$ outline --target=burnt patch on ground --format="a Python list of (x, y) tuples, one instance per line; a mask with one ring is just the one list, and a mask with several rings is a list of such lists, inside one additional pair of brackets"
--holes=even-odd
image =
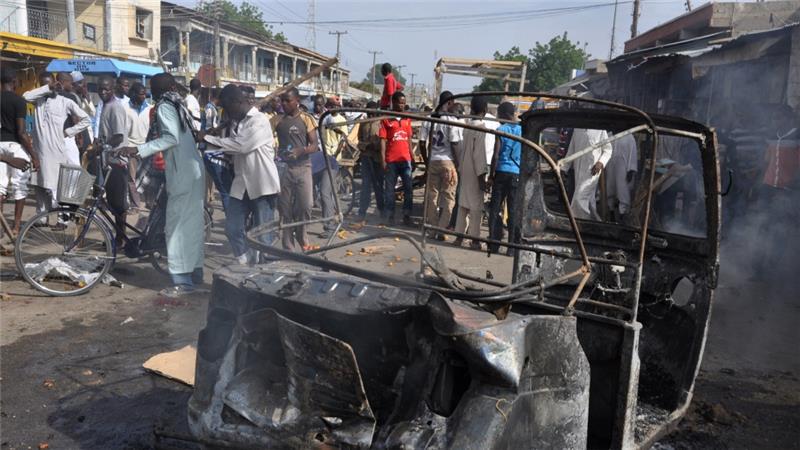
[(654, 448), (662, 450), (679, 450), (746, 448), (779, 449), (800, 449), (798, 434), (800, 427), (800, 381), (797, 375), (791, 372), (775, 372), (763, 373), (747, 370), (723, 369), (713, 371), (701, 371), (696, 381), (695, 396), (686, 416), (680, 423), (677, 430), (660, 441)]
[[(85, 321), (64, 321), (62, 329), (24, 337), (2, 348), (2, 398), (0, 404), (3, 449), (34, 448), (46, 443), (50, 448), (113, 449), (153, 448), (153, 425), (167, 422), (172, 428), (186, 432), (186, 406), (192, 388), (143, 371), (142, 363), (154, 354), (175, 349), (192, 342), (204, 321), (205, 299), (177, 307), (158, 305), (151, 301), (140, 303), (130, 310), (97, 315)], [(136, 319), (122, 324), (131, 313)]]

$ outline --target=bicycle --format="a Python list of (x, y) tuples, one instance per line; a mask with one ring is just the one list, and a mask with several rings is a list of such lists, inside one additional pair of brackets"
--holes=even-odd
[[(165, 220), (166, 192), (164, 184), (159, 187), (154, 206), (142, 230), (126, 222), (124, 230), (117, 226), (104, 195), (110, 168), (103, 172), (108, 154), (112, 151), (111, 146), (99, 142), (96, 147), (101, 149), (96, 158), (98, 173), (102, 175), (99, 181), (79, 166), (61, 165), (58, 183), (58, 207), (37, 214), (24, 225), (17, 237), (14, 254), (17, 268), (22, 277), (37, 290), (52, 296), (68, 296), (79, 295), (89, 291), (110, 271), (117, 258), (117, 236), (123, 241), (124, 255), (130, 258), (148, 259), (158, 272), (167, 273), (162, 263), (167, 251), (163, 228)], [(207, 238), (212, 224), (209, 214), (205, 210), (206, 232)], [(87, 197), (92, 197), (87, 207), (83, 206)], [(124, 231), (132, 231), (134, 237), (128, 237)]]

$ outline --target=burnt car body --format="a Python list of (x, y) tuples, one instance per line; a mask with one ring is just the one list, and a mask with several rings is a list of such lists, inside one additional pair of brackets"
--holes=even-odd
[[(671, 428), (687, 410), (702, 355), (718, 268), (719, 208), (719, 177), (714, 132), (702, 125), (677, 118), (652, 116), (618, 105), (596, 102), (586, 107), (530, 112), (521, 115), (524, 147), (519, 188), (514, 200), (521, 233), (514, 245), (513, 281), (507, 285), (462, 274), (423, 247), (420, 275), (404, 279), (263, 246), (260, 250), (285, 259), (255, 268), (231, 267), (216, 272), (206, 326), (199, 336), (195, 390), (189, 402), (189, 423), (194, 437), (207, 444), (243, 448), (647, 448)], [(601, 129), (620, 134), (633, 129), (639, 146), (638, 208), (626, 224), (574, 219), (557, 163), (539, 144), (545, 131), (555, 128)], [(678, 234), (675, 229), (648, 227), (657, 180), (658, 137), (677, 136), (696, 145), (695, 165), (702, 185), (700, 233)], [(467, 281), (486, 285), (485, 290), (464, 287)]]

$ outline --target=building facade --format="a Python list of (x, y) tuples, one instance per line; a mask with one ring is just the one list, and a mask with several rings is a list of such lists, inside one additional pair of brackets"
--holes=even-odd
[[(325, 63), (329, 58), (316, 52), (290, 44), (267, 39), (256, 33), (232, 23), (220, 22), (218, 49), (215, 49), (215, 37), (214, 21), (194, 10), (162, 1), (161, 20), (162, 54), (172, 73), (185, 82), (203, 72), (210, 72), (218, 78), (212, 84), (224, 85), (229, 83), (246, 84), (256, 88), (257, 96), (261, 96)], [(324, 70), (319, 76), (303, 84), (300, 89), (306, 93), (319, 92), (327, 94), (340, 94), (345, 92), (349, 83), (349, 71), (335, 66)], [(215, 64), (215, 53), (219, 53), (219, 63)]]

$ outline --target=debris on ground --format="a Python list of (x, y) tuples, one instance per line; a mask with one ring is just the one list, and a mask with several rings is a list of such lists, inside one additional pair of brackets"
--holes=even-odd
[(733, 425), (739, 418), (728, 411), (726, 407), (720, 403), (711, 404), (703, 402), (698, 403), (698, 411), (706, 421), (723, 425)]
[(124, 320), (124, 321), (120, 323), (120, 325), (124, 325), (132, 322), (135, 320), (130, 316)]
[(144, 369), (167, 378), (186, 384), (190, 386), (194, 386), (195, 380), (195, 371), (197, 352), (195, 347), (191, 345), (187, 345), (179, 350), (157, 354), (148, 359), (143, 365)]
[[(92, 273), (97, 267), (98, 262), (90, 259), (71, 259), (69, 264), (56, 257), (51, 257), (39, 263), (25, 264), (25, 270), (34, 280), (41, 281), (48, 276), (64, 277), (71, 280), (80, 286), (84, 286), (94, 283), (100, 273)], [(102, 283), (118, 287), (123, 287), (122, 283), (106, 272), (101, 279)]]
[(47, 389), (53, 389), (55, 386), (55, 380), (51, 379), (45, 379), (42, 384), (43, 387)]
[(396, 246), (392, 245), (371, 245), (373, 246), (368, 246), (360, 248), (360, 253), (364, 255), (375, 255), (380, 254), (384, 252), (394, 250)]
[(43, 442), (38, 444), (38, 449), (41, 450), (49, 449), (49, 445), (47, 442)]

